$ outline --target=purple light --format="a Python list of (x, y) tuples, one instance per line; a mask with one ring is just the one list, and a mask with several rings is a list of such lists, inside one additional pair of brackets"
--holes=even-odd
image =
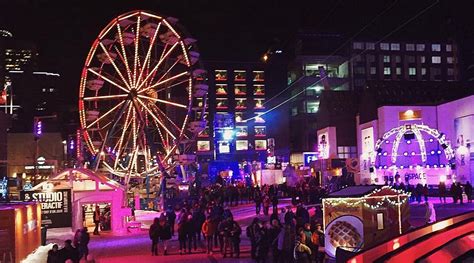
[(438, 150), (437, 153), (440, 154), (441, 154), (441, 150)]
[(414, 151), (410, 154), (413, 156), (417, 155), (416, 154)]
[(411, 140), (409, 140), (408, 139), (407, 144), (411, 144)]
[(384, 151), (383, 156), (387, 156), (387, 154), (389, 153), (385, 152)]
[(69, 147), (70, 150), (73, 150), (74, 148), (74, 140), (70, 140)]
[(429, 142), (433, 142), (434, 141), (432, 137), (431, 139), (430, 137)]
[(433, 154), (434, 156), (435, 152), (433, 149), (430, 153), (431, 153), (432, 156)]
[(42, 134), (42, 123), (41, 121), (37, 121), (35, 129), (35, 134), (38, 136)]
[(403, 154), (404, 156), (408, 156), (408, 152), (404, 152)]
[(388, 144), (391, 142), (388, 140), (386, 140), (385, 143)]

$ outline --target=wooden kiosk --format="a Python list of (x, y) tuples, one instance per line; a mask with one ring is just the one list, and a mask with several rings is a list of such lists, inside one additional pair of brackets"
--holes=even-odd
[(408, 196), (404, 191), (394, 189), (388, 186), (369, 185), (365, 186), (353, 186), (331, 193), (328, 198), (323, 199), (323, 227), (325, 231), (325, 245), (326, 253), (331, 257), (335, 257), (336, 247), (340, 247), (348, 251), (356, 251), (392, 237), (399, 235), (407, 231), (409, 227), (409, 211)]

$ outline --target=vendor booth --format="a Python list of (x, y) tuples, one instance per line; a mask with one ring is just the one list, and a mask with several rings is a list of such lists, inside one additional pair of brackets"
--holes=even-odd
[(0, 262), (20, 262), (41, 245), (41, 230), (40, 226), (41, 220), (41, 208), (38, 203), (30, 202), (12, 202), (8, 203), (0, 203)]
[(93, 212), (96, 206), (99, 206), (101, 214), (101, 230), (105, 230), (118, 231), (126, 228), (125, 222), (125, 218), (131, 215), (131, 208), (124, 207), (125, 189), (118, 183), (101, 174), (93, 172), (89, 170), (80, 168), (82, 169), (68, 169), (62, 172), (46, 181), (39, 184), (30, 190), (22, 193), (23, 200), (32, 200), (39, 201), (43, 208), (43, 217), (42, 224), (51, 228), (58, 227), (72, 227), (73, 230), (88, 226), (91, 230), (94, 225), (93, 218)]
[(408, 220), (409, 214), (408, 195), (402, 191), (393, 189), (387, 186), (382, 186), (370, 185), (368, 186), (353, 186), (331, 193), (328, 198), (323, 199), (323, 226), (325, 230), (325, 246), (326, 252), (329, 256), (334, 257), (338, 247), (350, 251), (357, 251), (365, 247), (369, 247), (376, 243), (403, 233), (408, 230), (409, 226)]

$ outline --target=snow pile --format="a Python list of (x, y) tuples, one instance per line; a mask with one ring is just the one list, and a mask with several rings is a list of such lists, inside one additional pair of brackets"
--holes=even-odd
[(52, 243), (44, 246), (39, 246), (37, 249), (27, 256), (28, 257), (20, 262), (24, 263), (47, 263), (48, 251), (51, 250), (54, 244), (55, 243)]

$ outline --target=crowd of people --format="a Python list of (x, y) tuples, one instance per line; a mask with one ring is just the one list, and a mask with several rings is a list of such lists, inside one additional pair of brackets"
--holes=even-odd
[(89, 252), (88, 245), (90, 240), (90, 236), (88, 232), (86, 227), (82, 229), (78, 229), (75, 233), (73, 241), (69, 239), (65, 241), (63, 249), (59, 249), (58, 245), (54, 244), (51, 249), (48, 253), (47, 259), (47, 263), (63, 263), (69, 260), (74, 263), (79, 262), (83, 258), (87, 261)]
[(406, 185), (402, 182), (398, 184), (394, 184), (392, 187), (403, 190), (411, 194), (410, 199), (411, 202), (415, 202), (421, 203), (422, 201), (427, 202), (430, 195), (436, 195), (439, 197), (440, 203), (446, 203), (446, 198), (451, 196), (453, 203), (457, 203), (464, 204), (464, 198), (463, 194), (465, 194), (468, 203), (472, 203), (473, 196), (472, 195), (472, 186), (468, 180), (463, 186), (460, 182), (452, 183), (449, 190), (445, 182), (439, 182), (437, 192), (437, 194), (432, 191), (430, 193), (430, 189), (427, 184), (421, 185), (423, 184), (419, 183), (414, 186), (410, 184)]

